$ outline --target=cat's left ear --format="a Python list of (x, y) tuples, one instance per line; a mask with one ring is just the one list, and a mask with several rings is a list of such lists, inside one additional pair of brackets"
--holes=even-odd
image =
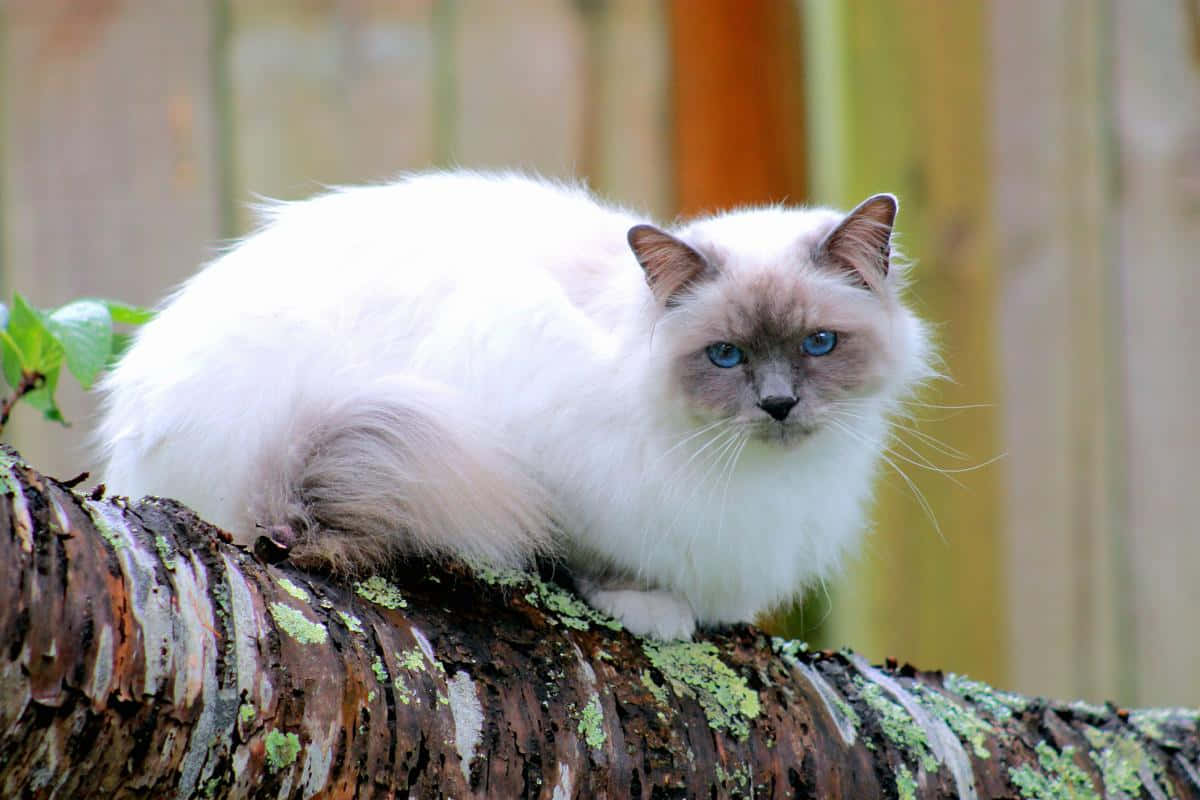
[(680, 293), (688, 287), (703, 278), (711, 269), (707, 260), (691, 246), (679, 239), (650, 225), (641, 224), (631, 227), (627, 235), (628, 243), (645, 273), (646, 280), (656, 299), (668, 308), (678, 305)]
[(890, 268), (891, 236), (898, 209), (898, 202), (895, 196), (883, 192), (866, 199), (846, 216), (822, 241), (818, 248), (818, 261), (852, 274), (865, 288), (879, 289)]

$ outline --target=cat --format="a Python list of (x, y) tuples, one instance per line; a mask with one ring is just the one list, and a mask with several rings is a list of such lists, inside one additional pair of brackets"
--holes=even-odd
[(112, 490), (175, 497), (247, 545), (268, 529), (291, 543), (292, 558), (353, 574), (369, 572), (400, 556), (453, 557), (497, 567), (519, 566), (542, 554), (565, 562), (585, 599), (636, 633), (666, 639), (691, 637), (696, 627), (748, 621), (829, 575), (859, 538), (876, 465), (889, 433), (888, 416), (916, 385), (934, 375), (929, 328), (902, 303), (905, 270), (890, 246), (898, 202), (889, 194), (874, 195), (847, 214), (827, 209), (751, 208), (705, 217), (671, 230), (595, 199), (585, 188), (518, 175), (459, 172), (413, 174), (388, 184), (339, 189), (307, 201), (267, 206), (260, 229), (203, 269), (169, 298), (103, 383), (104, 409), (99, 431)]

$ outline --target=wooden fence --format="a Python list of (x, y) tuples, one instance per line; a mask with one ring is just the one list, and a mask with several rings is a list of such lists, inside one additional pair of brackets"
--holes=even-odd
[[(1131, 0), (953, 3), (930, 0), (670, 0), (293, 0), (5, 0), (0, 10), (0, 263), (3, 285), (47, 306), (87, 294), (151, 303), (250, 224), (247, 204), (257, 196), (299, 198), (332, 184), (372, 180), (430, 165), (519, 166), (554, 175), (580, 175), (611, 197), (667, 217), (735, 203), (788, 199), (849, 205), (872, 191), (898, 192), (904, 248), (918, 261), (914, 291), (924, 314), (938, 321), (952, 383), (939, 385), (923, 402), (976, 408), (918, 408), (917, 432), (905, 440), (948, 468), (961, 463), (922, 444), (929, 434), (966, 453), (966, 466), (1006, 454), (996, 465), (947, 477), (896, 459), (934, 507), (940, 536), (900, 477), (883, 478), (875, 533), (845, 579), (809, 604), (804, 619), (822, 641), (973, 674), (1024, 691), (1135, 703), (1200, 703), (1200, 642), (1190, 635), (1200, 599), (1200, 427), (1192, 410), (1200, 393), (1200, 31), (1192, 4)], [(59, 431), (22, 412), (13, 438), (29, 458), (50, 473), (73, 474), (91, 463), (82, 446), (91, 406), (76, 392), (63, 405), (77, 426)]]

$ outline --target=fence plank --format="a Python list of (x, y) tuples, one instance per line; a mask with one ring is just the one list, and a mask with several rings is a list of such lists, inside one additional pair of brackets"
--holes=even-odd
[(676, 214), (670, 140), (672, 124), (670, 112), (670, 53), (665, 15), (659, 4), (632, 0), (585, 0), (576, 4), (584, 10), (585, 40), (585, 68), (579, 170), (597, 190), (612, 199), (663, 218)]
[(1009, 638), (1014, 687), (1032, 692), (1134, 702), (1129, 678), (1133, 655), (1118, 645), (1129, 606), (1121, 575), (1122, 522), (1120, 429), (1119, 360), (1112, 346), (1113, 277), (1117, 258), (1107, 239), (1114, 215), (1113, 178), (1105, 126), (1111, 100), (1103, 72), (1109, 62), (1106, 11), (1095, 3), (1048, 4), (1024, 2), (992, 4), (991, 23), (995, 185), (998, 259), (1002, 266), (1000, 351), (1005, 374), (1003, 402), (1007, 452), (1007, 554), (1010, 566), (1009, 610), (1013, 621)]
[(572, 176), (579, 171), (583, 157), (583, 133), (586, 66), (584, 21), (573, 4), (555, 0), (516, 0), (502, 4), (476, 0), (463, 0), (454, 4), (453, 48), (456, 79), (456, 123), (449, 155), (454, 162), (472, 166), (528, 168), (547, 175)]
[(1197, 458), (1200, 448), (1200, 426), (1195, 412), (1200, 392), (1200, 198), (1200, 63), (1190, 50), (1188, 10), (1181, 4), (1116, 0), (1113, 30), (1116, 142), (1119, 155), (1120, 216), (1115, 238), (1120, 265), (1119, 287), (1129, 450), (1128, 475), (1128, 546), (1135, 603), (1133, 637), (1122, 645), (1139, 654), (1136, 666), (1137, 690), (1133, 703), (1200, 704), (1200, 643), (1191, 636), (1200, 599), (1200, 497)]
[(433, 3), (428, 0), (336, 0), (299, 4), (285, 0), (230, 0), (230, 74), (233, 114), (233, 191), (240, 230), (249, 227), (252, 215), (246, 206), (258, 195), (289, 200), (309, 196), (329, 185), (384, 179), (403, 170), (426, 167), (435, 156)]
[[(937, 323), (947, 367), (955, 382), (943, 382), (924, 398), (941, 405), (988, 402), (996, 399), (995, 366), (989, 357), (994, 339), (989, 180), (987, 165), (983, 10), (979, 5), (912, 0), (899, 3), (865, 0), (848, 3), (806, 2), (810, 84), (815, 99), (834, 100), (832, 108), (810, 107), (814, 143), (835, 143), (830, 153), (814, 149), (815, 200), (850, 206), (874, 191), (895, 190), (901, 198), (901, 244), (920, 261), (915, 274), (917, 306), (924, 316)], [(961, 485), (896, 459), (927, 498), (944, 534), (941, 538), (902, 480), (887, 472), (881, 486), (874, 533), (868, 538), (863, 558), (851, 569), (836, 594), (833, 609), (835, 638), (880, 658), (887, 655), (945, 667), (1003, 683), (1007, 673), (1002, 650), (1004, 624), (998, 516), (998, 470), (990, 468), (955, 476)], [(975, 464), (998, 453), (994, 414), (975, 409), (922, 429), (966, 452)], [(838, 94), (818, 90), (826, 84), (847, 88)], [(953, 461), (927, 450), (932, 459), (953, 467)], [(898, 445), (898, 454), (917, 459)], [(837, 165), (819, 163), (837, 157)]]
[(799, 203), (807, 199), (803, 77), (798, 15), (794, 2), (762, 2), (748, 7), (738, 0), (673, 0), (671, 6), (672, 59), (674, 68), (674, 142), (679, 205), (683, 213), (694, 214), (742, 205), (784, 201)]
[[(2, 9), (6, 40), (2, 60), (4, 186), (0, 191), (5, 219), (3, 262), (5, 289), (21, 291), (38, 305), (54, 305), (82, 295), (104, 295), (148, 304), (208, 256), (219, 233), (219, 199), (215, 180), (217, 153), (209, 55), (214, 32), (208, 4), (179, 0), (150, 0), (70, 2), (66, 0), (8, 0)], [(29, 460), (51, 474), (75, 472), (91, 461), (81, 453), (93, 403), (64, 385), (63, 410), (77, 425), (68, 431), (43, 422), (26, 408), (16, 413), (11, 438)]]

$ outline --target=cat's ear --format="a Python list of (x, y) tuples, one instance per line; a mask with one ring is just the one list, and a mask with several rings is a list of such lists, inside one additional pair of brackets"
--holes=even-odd
[(899, 202), (892, 194), (876, 194), (865, 200), (847, 215), (822, 241), (818, 248), (818, 261), (850, 274), (866, 288), (879, 289), (890, 268), (891, 236)]
[(627, 237), (630, 246), (645, 274), (646, 280), (656, 299), (669, 308), (678, 304), (680, 292), (703, 277), (711, 268), (707, 260), (691, 246), (673, 236), (650, 225), (640, 224), (629, 229)]

